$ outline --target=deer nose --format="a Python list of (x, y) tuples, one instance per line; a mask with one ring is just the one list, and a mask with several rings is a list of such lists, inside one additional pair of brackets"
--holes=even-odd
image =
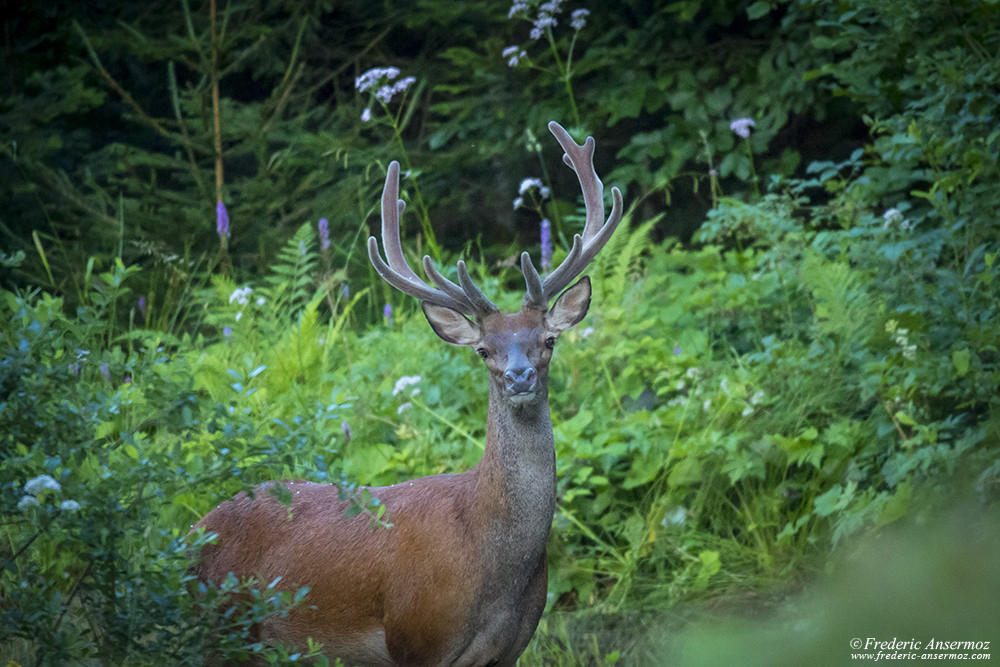
[(533, 367), (529, 366), (524, 367), (510, 368), (505, 371), (504, 376), (508, 390), (515, 394), (530, 392), (534, 390), (537, 380), (537, 372)]

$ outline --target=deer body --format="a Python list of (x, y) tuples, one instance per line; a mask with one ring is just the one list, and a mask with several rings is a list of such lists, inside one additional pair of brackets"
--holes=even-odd
[[(459, 286), (439, 275), (425, 256), (424, 268), (440, 289), (425, 285), (405, 262), (399, 244), (398, 164), (391, 164), (383, 197), (383, 234), (388, 264), (382, 260), (373, 237), (368, 246), (374, 266), (391, 285), (421, 299), (424, 312), (435, 333), (449, 343), (473, 347), (484, 358), (490, 377), (485, 450), (481, 461), (469, 471), (420, 478), (390, 486), (370, 489), (386, 508), (384, 519), (391, 527), (373, 526), (365, 515), (346, 518), (347, 502), (340, 499), (338, 486), (298, 481), (270, 482), (257, 489), (252, 499), (245, 493), (219, 505), (196, 525), (218, 534), (218, 539), (204, 548), (196, 571), (200, 579), (219, 582), (231, 571), (240, 577), (253, 576), (265, 584), (280, 576), (287, 587), (310, 586), (309, 598), (286, 617), (269, 619), (259, 630), (264, 640), (272, 638), (293, 646), (304, 646), (308, 637), (324, 644), (324, 652), (348, 665), (513, 665), (531, 638), (543, 610), (547, 591), (546, 545), (555, 508), (555, 449), (548, 402), (548, 366), (557, 336), (584, 318), (592, 291), (586, 277), (562, 293), (549, 310), (548, 300), (580, 273), (620, 221), (621, 194), (614, 190), (614, 208), (607, 225), (591, 222), (604, 214), (599, 181), (592, 171), (593, 139), (578, 147), (558, 125), (549, 124), (583, 184), (588, 217), (583, 240), (578, 234), (567, 260), (542, 282), (525, 252), (521, 262), (528, 289), (521, 311), (504, 315), (472, 283), (462, 261), (458, 266)], [(273, 484), (284, 484), (292, 495), (290, 508), (266, 491)]]

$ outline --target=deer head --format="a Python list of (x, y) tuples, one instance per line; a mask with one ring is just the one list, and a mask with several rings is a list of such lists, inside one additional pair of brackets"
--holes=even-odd
[[(402, 292), (420, 299), (425, 316), (438, 336), (449, 343), (472, 347), (485, 361), (491, 375), (491, 392), (497, 392), (514, 406), (528, 406), (546, 399), (548, 364), (558, 335), (583, 319), (589, 306), (591, 294), (590, 280), (585, 277), (567, 290), (567, 285), (580, 275), (613, 234), (622, 217), (622, 197), (618, 188), (612, 188), (613, 207), (609, 218), (604, 219), (603, 186), (593, 167), (594, 139), (589, 136), (583, 145), (578, 145), (560, 125), (553, 121), (547, 126), (565, 152), (563, 160), (577, 175), (583, 192), (586, 216), (583, 232), (574, 236), (572, 247), (564, 261), (544, 278), (540, 277), (527, 252), (520, 254), (520, 265), (526, 284), (526, 292), (519, 313), (503, 314), (473, 282), (464, 261), (457, 262), (458, 285), (444, 276), (434, 267), (429, 256), (422, 257), (424, 270), (436, 287), (419, 278), (406, 261), (400, 243), (399, 220), (406, 205), (399, 197), (399, 164), (393, 161), (389, 166), (381, 202), (383, 242), (387, 261), (380, 256), (377, 239), (372, 235), (368, 240), (368, 252), (373, 265), (385, 281)], [(560, 295), (550, 309), (548, 304), (555, 295)]]

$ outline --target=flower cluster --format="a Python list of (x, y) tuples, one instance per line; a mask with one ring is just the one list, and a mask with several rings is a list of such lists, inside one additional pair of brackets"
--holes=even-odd
[(526, 51), (517, 45), (513, 45), (505, 48), (502, 52), (502, 56), (507, 59), (508, 66), (512, 68), (517, 66), (522, 58), (526, 57)]
[[(539, 5), (538, 9), (538, 13), (532, 21), (533, 25), (530, 35), (532, 40), (537, 40), (541, 38), (546, 30), (556, 26), (558, 22), (555, 16), (561, 12), (563, 0), (548, 0)], [(508, 13), (508, 19), (527, 11), (530, 8), (529, 3), (518, 0), (514, 0)]]
[(901, 353), (904, 358), (909, 361), (914, 361), (916, 358), (917, 345), (910, 343), (908, 337), (909, 331), (905, 328), (898, 327), (898, 323), (894, 320), (889, 320), (885, 326), (886, 332), (892, 335), (894, 341), (899, 347)]
[(747, 417), (753, 414), (756, 407), (765, 399), (765, 394), (761, 391), (757, 391), (748, 399), (748, 403), (744, 408), (741, 414), (743, 417)]
[[(37, 497), (48, 490), (57, 493), (61, 491), (61, 485), (51, 476), (47, 474), (42, 474), (29, 480), (24, 484), (23, 491), (24, 494), (18, 503), (17, 507), (19, 511), (25, 511), (31, 507), (41, 505)], [(60, 502), (59, 509), (66, 511), (77, 511), (81, 506), (77, 501), (68, 499)]]
[[(402, 376), (396, 382), (393, 391), (393, 397), (398, 396), (406, 391), (408, 387), (418, 384), (421, 380), (421, 376)], [(413, 407), (411, 402), (406, 401), (397, 408), (397, 416)], [(409, 397), (415, 397), (421, 392), (418, 386), (408, 392)]]
[(586, 17), (590, 15), (590, 11), (586, 9), (575, 9), (571, 14), (571, 20), (570, 24), (573, 29), (577, 31), (581, 30), (586, 24)]
[(898, 224), (900, 229), (905, 231), (910, 228), (910, 224), (899, 209), (895, 208), (890, 208), (884, 212), (883, 217), (884, 222), (883, 229), (889, 229), (894, 224)]
[[(229, 297), (229, 304), (236, 303), (241, 306), (247, 306), (254, 289), (247, 285), (241, 288), (237, 288)], [(255, 302), (259, 306), (263, 306), (266, 302), (265, 297), (258, 297)], [(241, 310), (235, 314), (235, 321), (239, 322), (243, 316), (243, 311)], [(232, 331), (230, 327), (223, 328), (223, 335), (227, 336), (231, 335)]]
[[(531, 4), (520, 0), (515, 0), (510, 7), (508, 14), (508, 20), (520, 15), (527, 20), (531, 20), (532, 26), (528, 36), (535, 42), (541, 38), (559, 24), (557, 17), (563, 10), (563, 0), (548, 0), (538, 5), (538, 12), (533, 18), (526, 16)], [(506, 47), (502, 52), (502, 56), (506, 59), (509, 67), (516, 67), (527, 54), (521, 47), (515, 45)], [(586, 9), (576, 9), (571, 14), (570, 25), (577, 33), (585, 27), (590, 11)]]
[(738, 136), (744, 139), (748, 139), (750, 135), (750, 129), (755, 127), (755, 122), (749, 118), (740, 118), (732, 121), (730, 124), (730, 129)]
[(229, 303), (237, 302), (240, 305), (247, 305), (249, 298), (253, 291), (252, 287), (248, 286), (236, 289), (229, 297)]
[[(421, 376), (417, 375), (415, 376), (401, 376), (396, 382), (393, 391), (393, 396), (397, 396), (405, 391), (407, 387), (417, 384), (422, 380)], [(419, 389), (414, 389), (409, 395), (414, 395), (419, 392)]]
[(548, 199), (550, 195), (550, 189), (538, 178), (531, 177), (523, 179), (519, 186), (518, 190), (519, 196), (513, 200), (513, 207), (516, 211), (524, 205), (524, 195), (534, 189), (538, 189), (538, 195), (543, 199)]
[[(395, 67), (387, 67), (383, 68), (373, 68), (363, 73), (355, 79), (355, 87), (361, 93), (377, 87), (374, 96), (384, 105), (388, 105), (396, 95), (405, 93), (416, 81), (416, 77), (410, 76), (395, 80), (400, 75), (400, 70)], [(371, 119), (371, 108), (366, 106), (361, 115), (361, 120), (368, 123)]]

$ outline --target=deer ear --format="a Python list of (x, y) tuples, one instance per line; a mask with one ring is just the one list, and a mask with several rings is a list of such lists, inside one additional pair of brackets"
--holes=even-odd
[(456, 345), (471, 346), (479, 342), (481, 335), (478, 327), (456, 310), (446, 307), (422, 301), (421, 306), (426, 318), (437, 335), (445, 341)]
[(559, 333), (570, 328), (582, 320), (588, 310), (591, 297), (591, 286), (589, 277), (585, 276), (572, 286), (565, 290), (558, 298), (551, 308), (546, 316), (546, 322), (550, 330)]

